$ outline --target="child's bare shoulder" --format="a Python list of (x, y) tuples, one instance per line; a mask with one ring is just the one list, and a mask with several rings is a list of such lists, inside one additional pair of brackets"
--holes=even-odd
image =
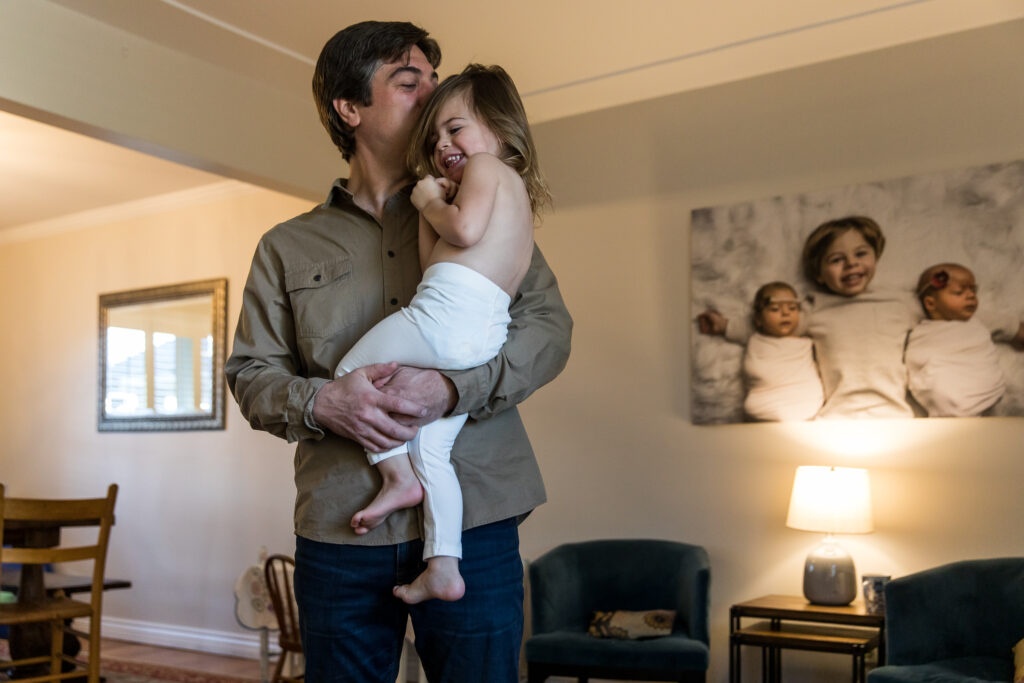
[(487, 152), (481, 152), (471, 156), (468, 160), (466, 166), (467, 173), (470, 172), (494, 174), (500, 177), (509, 174), (515, 175), (518, 178), (518, 173), (499, 158)]

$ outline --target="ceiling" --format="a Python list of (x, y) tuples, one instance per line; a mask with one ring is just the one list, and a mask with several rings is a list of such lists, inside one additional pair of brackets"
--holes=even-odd
[(45, 231), (56, 219), (80, 212), (202, 186), (221, 181), (220, 177), (106, 142), (0, 111), (0, 244), (7, 233), (9, 239), (16, 235), (30, 236)]
[[(216, 67), (308, 100), (310, 76), (319, 48), (339, 28), (362, 19), (411, 20), (428, 28), (444, 49), (443, 76), (472, 61), (502, 64), (514, 77), (535, 123), (793, 67), (1024, 16), (1020, 0), (991, 0), (966, 10), (959, 0), (779, 0), (769, 3), (756, 0), (637, 0), (627, 3), (604, 0), (520, 0), (516, 2), (439, 0), (429, 3), (399, 0), (369, 4), (334, 0), (104, 0), (48, 0), (53, 3), (156, 44), (199, 59)], [(0, 235), (30, 235), (31, 228), (66, 215), (220, 182), (217, 176), (0, 111)]]

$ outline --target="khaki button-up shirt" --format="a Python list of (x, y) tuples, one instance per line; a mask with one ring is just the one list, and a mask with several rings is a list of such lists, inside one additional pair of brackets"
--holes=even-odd
[[(409, 201), (410, 187), (389, 199), (380, 221), (355, 205), (343, 180), (337, 180), (325, 203), (268, 231), (259, 241), (243, 294), (242, 308), (226, 373), (230, 389), (251, 426), (297, 443), (295, 458), (295, 533), (317, 541), (373, 545), (392, 544), (420, 536), (417, 508), (396, 512), (371, 533), (357, 537), (349, 525), (352, 515), (373, 500), (381, 482), (358, 443), (318, 428), (311, 415), (315, 393), (329, 381), (345, 351), (380, 319), (408, 304), (420, 279), (417, 239), (419, 217)], [(476, 369), (444, 372), (455, 384), (459, 397), (454, 412), (471, 415), (456, 442), (451, 457), (463, 491), (464, 529), (527, 513), (546, 499), (540, 472), (515, 405), (559, 373), (568, 359), (572, 324), (553, 275), (536, 247), (531, 266), (510, 306), (509, 337), (499, 356)]]

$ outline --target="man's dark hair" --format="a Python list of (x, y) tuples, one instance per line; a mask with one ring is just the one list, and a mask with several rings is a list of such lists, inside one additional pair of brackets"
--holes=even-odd
[(336, 33), (323, 47), (315, 68), (312, 84), (313, 95), (321, 121), (347, 162), (355, 150), (354, 130), (340, 119), (332, 104), (335, 99), (343, 99), (369, 106), (371, 102), (373, 76), (381, 64), (397, 61), (414, 47), (419, 47), (435, 70), (441, 61), (441, 51), (436, 41), (429, 37), (427, 32), (411, 23), (367, 21), (352, 25)]

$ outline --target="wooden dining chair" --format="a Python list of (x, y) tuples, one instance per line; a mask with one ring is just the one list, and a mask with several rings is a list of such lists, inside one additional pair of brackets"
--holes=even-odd
[[(99, 683), (99, 654), (104, 572), (110, 531), (118, 488), (115, 483), (109, 486), (106, 498), (84, 499), (34, 499), (6, 497), (4, 486), (0, 483), (0, 562), (22, 563), (24, 572), (29, 566), (84, 561), (92, 561), (92, 583), (88, 602), (70, 599), (62, 591), (48, 597), (43, 591), (38, 598), (20, 599), (14, 604), (0, 604), (0, 624), (18, 627), (46, 621), (50, 626), (50, 654), (25, 657), (5, 663), (5, 666), (18, 667), (49, 664), (49, 674), (35, 674), (31, 681), (57, 681), (87, 675), (89, 683)], [(78, 540), (49, 547), (3, 547), (6, 527), (12, 537), (16, 530), (47, 528), (73, 527), (95, 527), (95, 543), (82, 545)], [(64, 654), (64, 633), (88, 640), (88, 658), (85, 662)], [(72, 628), (71, 619), (89, 618), (88, 633)], [(65, 663), (69, 664), (69, 671), (61, 672)]]
[(290, 658), (294, 660), (303, 653), (299, 627), (297, 605), (295, 601), (293, 584), (294, 560), (286, 555), (276, 554), (268, 557), (264, 565), (265, 580), (279, 628), (279, 646), (281, 651), (270, 683), (296, 683), (305, 679), (303, 675), (283, 675), (284, 663)]

